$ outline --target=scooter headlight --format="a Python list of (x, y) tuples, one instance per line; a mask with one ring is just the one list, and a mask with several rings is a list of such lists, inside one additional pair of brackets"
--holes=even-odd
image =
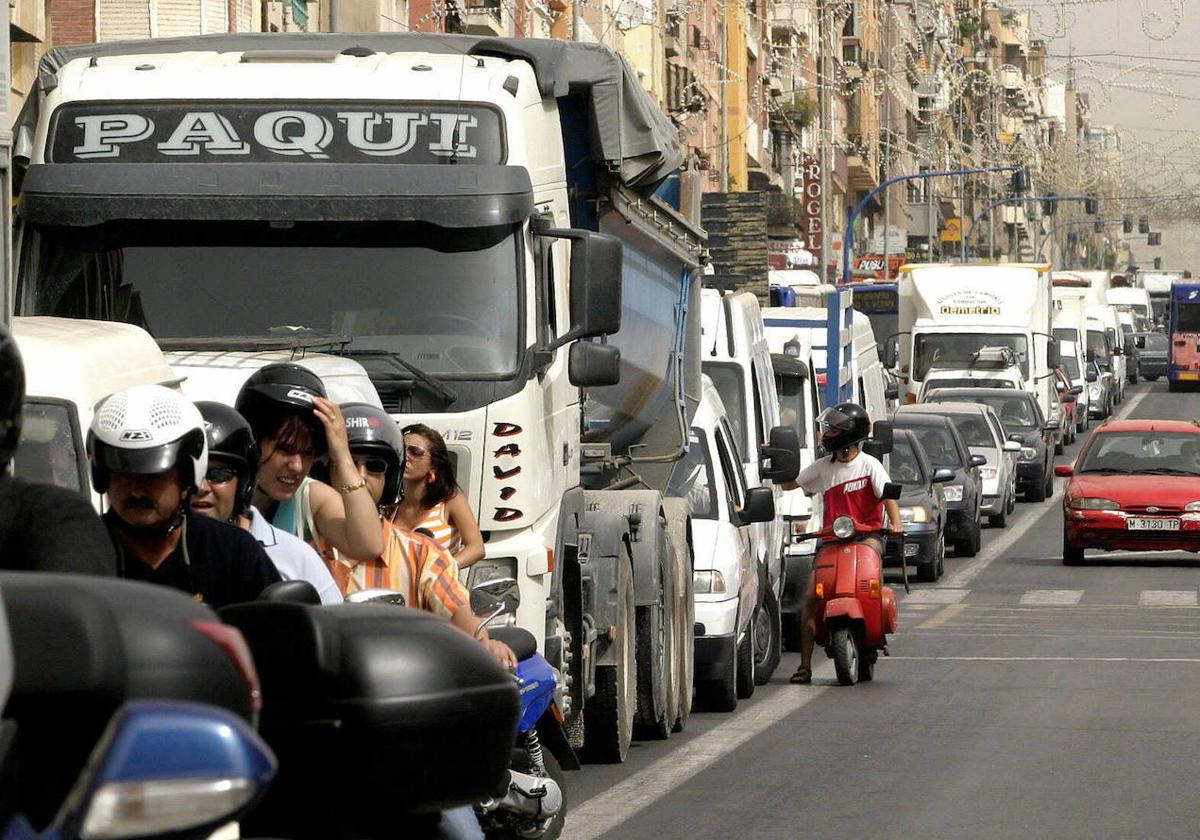
[(853, 536), (857, 530), (854, 522), (849, 516), (839, 516), (834, 521), (832, 525), (832, 529), (834, 536), (840, 539), (847, 539)]

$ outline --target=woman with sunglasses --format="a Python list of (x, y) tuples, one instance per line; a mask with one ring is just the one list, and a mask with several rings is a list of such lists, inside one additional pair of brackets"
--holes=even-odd
[(408, 530), (426, 529), (438, 544), (453, 555), (460, 569), (468, 568), (485, 555), (483, 539), (477, 522), (463, 494), (458, 488), (454, 471), (444, 440), (438, 432), (423, 424), (413, 424), (403, 430), (406, 455), (404, 478), (404, 498), (396, 508), (392, 521), (397, 525)]

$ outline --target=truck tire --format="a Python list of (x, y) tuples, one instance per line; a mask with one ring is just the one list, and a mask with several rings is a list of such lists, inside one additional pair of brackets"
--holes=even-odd
[(636, 655), (636, 618), (632, 569), (628, 557), (619, 557), (617, 572), (616, 611), (616, 637), (613, 642), (618, 652), (616, 664), (595, 667), (595, 694), (585, 704), (584, 752), (587, 760), (598, 763), (619, 763), (624, 761), (630, 745), (637, 702)]
[(756, 611), (751, 627), (754, 636), (755, 650), (755, 684), (761, 686), (769, 682), (780, 662), (782, 650), (782, 631), (780, 609), (778, 599), (773, 589), (768, 586), (765, 591), (764, 602)]
[(637, 607), (637, 711), (635, 733), (640, 740), (664, 740), (668, 738), (674, 725), (677, 699), (675, 648), (676, 627), (674, 587), (675, 581), (673, 562), (667, 557), (660, 571), (660, 603), (656, 606)]
[(755, 676), (755, 660), (753, 638), (753, 620), (748, 624), (741, 643), (736, 647), (736, 691), (738, 699), (747, 699), (753, 696), (756, 687)]
[(693, 702), (694, 670), (695, 607), (693, 591), (693, 565), (691, 545), (689, 539), (690, 525), (688, 504), (684, 499), (668, 498), (663, 500), (663, 506), (666, 516), (666, 529), (673, 550), (676, 574), (675, 647), (676, 670), (675, 681), (676, 693), (672, 731), (679, 732), (684, 730)]

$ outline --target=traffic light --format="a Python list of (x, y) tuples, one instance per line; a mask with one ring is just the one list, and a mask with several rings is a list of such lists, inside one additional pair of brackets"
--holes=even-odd
[(1129, 234), (1133, 232), (1133, 219), (1132, 215), (1125, 214), (1123, 218), (1122, 225), (1124, 234)]
[(1148, 234), (1147, 242), (1148, 246), (1154, 246), (1156, 247), (1161, 245), (1161, 232), (1153, 232)]
[(1084, 203), (1085, 211), (1088, 215), (1096, 215), (1098, 212), (1098, 200), (1093, 197), (1086, 198)]
[(1056, 194), (1052, 193), (1047, 193), (1047, 197), (1042, 202), (1042, 211), (1044, 216), (1051, 216), (1055, 215), (1057, 207)]
[(1021, 168), (1014, 171), (1011, 178), (1011, 191), (1014, 193), (1023, 193), (1028, 191), (1029, 186), (1027, 173), (1025, 169)]
[(1140, 216), (1138, 220), (1138, 234), (1148, 234), (1150, 231), (1150, 225), (1148, 216)]
[(1155, 257), (1153, 260), (1153, 266), (1155, 270), (1161, 270), (1162, 262), (1162, 257)]

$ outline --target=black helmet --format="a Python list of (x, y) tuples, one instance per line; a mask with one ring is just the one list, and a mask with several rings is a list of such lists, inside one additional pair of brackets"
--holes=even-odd
[(862, 406), (852, 402), (845, 402), (829, 408), (822, 412), (818, 419), (821, 431), (822, 445), (828, 452), (836, 452), (866, 440), (870, 435), (871, 423), (866, 411)]
[(405, 465), (404, 438), (397, 423), (382, 409), (366, 403), (353, 402), (340, 405), (346, 419), (349, 445), (352, 454), (381, 458), (387, 462), (383, 492), (379, 503), (381, 507), (389, 507), (403, 500), (403, 476)]
[(327, 394), (322, 380), (309, 369), (293, 363), (273, 363), (263, 367), (249, 377), (238, 393), (234, 407), (250, 425), (257, 441), (273, 436), (277, 430), (280, 418), (289, 414), (295, 414), (312, 426), (320, 440), (325, 440), (319, 422), (312, 414), (314, 397), (326, 398)]
[(25, 379), (23, 363), (15, 341), (4, 325), (0, 323), (0, 474), (4, 471), (16, 450), (18, 445), (22, 422), (22, 409), (25, 390)]
[(199, 401), (195, 404), (203, 417), (210, 461), (215, 457), (230, 462), (236, 473), (239, 484), (233, 512), (235, 516), (243, 514), (248, 508), (255, 484), (259, 463), (259, 449), (249, 423), (234, 409), (224, 404), (210, 401)]

